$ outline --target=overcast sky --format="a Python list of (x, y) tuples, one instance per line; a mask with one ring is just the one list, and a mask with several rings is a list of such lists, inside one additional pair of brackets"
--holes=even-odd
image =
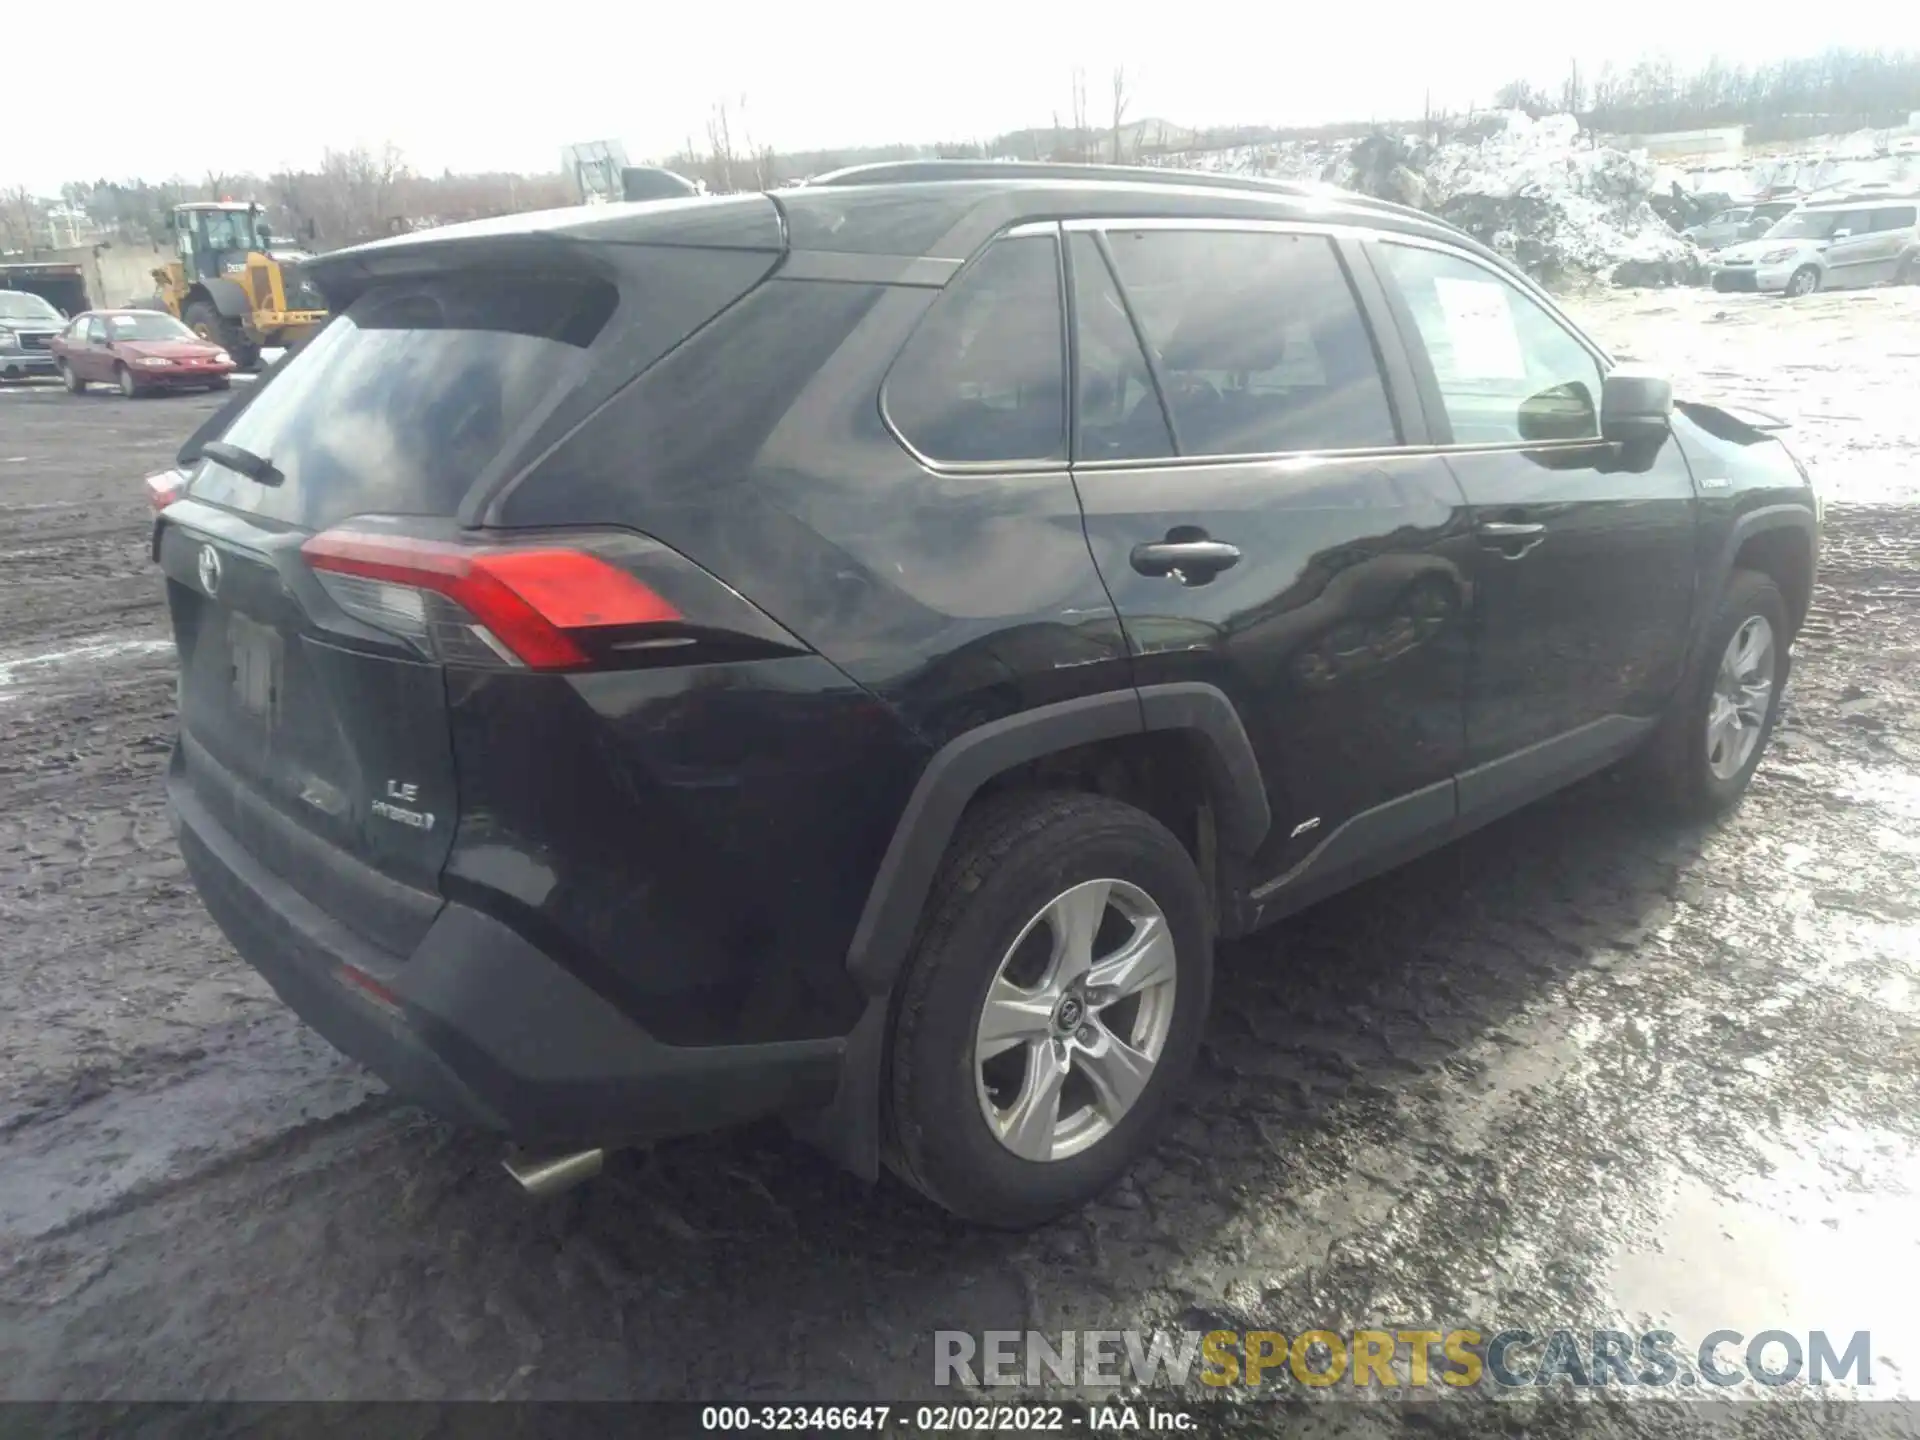
[[(1200, 4), (1116, 0), (1067, 7), (1041, 0), (742, 5), (602, 0), (346, 0), (240, 8), (110, 1), (2, 0), (8, 77), (40, 96), (31, 120), (0, 127), (0, 190), (20, 183), (47, 193), (69, 178), (200, 176), (314, 165), (324, 148), (396, 143), (415, 170), (556, 170), (565, 143), (615, 137), (636, 161), (676, 150), (723, 98), (736, 109), (735, 137), (787, 149), (888, 142), (974, 139), (1068, 115), (1072, 67), (1086, 67), (1091, 115), (1103, 119), (1111, 68), (1126, 65), (1134, 94), (1129, 114), (1186, 124), (1299, 123), (1417, 114), (1429, 89), (1437, 105), (1463, 109), (1517, 75), (1551, 81), (1577, 56), (1588, 70), (1658, 51), (1685, 68), (1714, 57), (1749, 63), (1835, 42), (1897, 49), (1920, 45), (1920, 9), (1871, 5), (1830, 42), (1800, 9), (1764, 5), (1510, 3), (1328, 6), (1237, 0)], [(218, 43), (209, 51), (171, 37), (176, 22), (206, 20)], [(206, 63), (169, 74), (164, 56), (203, 53)], [(46, 68), (22, 63), (37, 50)]]

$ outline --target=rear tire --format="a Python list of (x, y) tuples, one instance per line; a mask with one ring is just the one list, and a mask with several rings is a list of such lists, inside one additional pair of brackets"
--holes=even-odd
[(1904, 286), (1920, 285), (1920, 254), (1910, 253), (1902, 258), (1893, 283)]
[(115, 380), (120, 394), (125, 398), (132, 399), (142, 395), (142, 389), (132, 371), (124, 364), (117, 364), (115, 368)]
[[(1772, 579), (1756, 571), (1734, 570), (1669, 712), (1638, 760), (1648, 797), (1667, 809), (1692, 818), (1710, 818), (1728, 811), (1741, 800), (1763, 755), (1776, 721), (1790, 666), (1790, 627), (1784, 598)], [(1763, 678), (1757, 654), (1751, 665), (1739, 662), (1741, 647), (1757, 645), (1767, 650)]]
[[(1161, 823), (1138, 809), (1096, 794), (1018, 792), (987, 799), (965, 817), (935, 883), (898, 987), (889, 1056), (885, 1129), (889, 1167), (936, 1203), (962, 1218), (1001, 1228), (1029, 1228), (1096, 1198), (1160, 1138), (1197, 1054), (1210, 997), (1212, 936), (1204, 887), (1186, 850)], [(1077, 953), (1093, 966), (1081, 971), (1069, 959)]]

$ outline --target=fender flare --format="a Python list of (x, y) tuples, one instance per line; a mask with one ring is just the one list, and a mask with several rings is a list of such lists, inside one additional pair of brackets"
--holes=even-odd
[(878, 1177), (881, 1150), (881, 1096), (894, 982), (905, 959), (934, 877), (965, 809), (983, 784), (1014, 767), (1091, 741), (1166, 730), (1188, 732), (1195, 738), (1220, 843), (1250, 857), (1272, 824), (1262, 773), (1237, 711), (1222, 690), (1204, 683), (1172, 683), (1089, 696), (1038, 707), (991, 722), (949, 742), (930, 758), (906, 805), (870, 889), (848, 952), (847, 970), (867, 997), (863, 1012), (844, 1042), (838, 1091), (827, 1108), (788, 1117), (792, 1130), (867, 1181)]
[(1195, 738), (1221, 843), (1236, 854), (1251, 855), (1271, 827), (1271, 812), (1261, 771), (1238, 713), (1222, 690), (1205, 683), (1175, 683), (1092, 695), (1038, 707), (985, 724), (947, 743), (928, 761), (903, 811), (872, 884), (849, 947), (847, 967), (857, 984), (871, 997), (888, 995), (907, 952), (937, 871), (967, 806), (985, 783), (1017, 766), (1090, 742), (1158, 731), (1185, 731)]
[(252, 314), (251, 300), (244, 288), (234, 281), (221, 277), (197, 279), (189, 289), (186, 305), (192, 304), (198, 291), (203, 292), (223, 318), (243, 321)]
[(1695, 642), (1703, 638), (1721, 593), (1730, 578), (1739, 551), (1746, 542), (1757, 535), (1779, 530), (1793, 530), (1802, 533), (1808, 546), (1812, 572), (1817, 572), (1819, 547), (1819, 524), (1814, 510), (1804, 503), (1786, 502), (1761, 507), (1736, 517), (1715, 557), (1695, 627)]

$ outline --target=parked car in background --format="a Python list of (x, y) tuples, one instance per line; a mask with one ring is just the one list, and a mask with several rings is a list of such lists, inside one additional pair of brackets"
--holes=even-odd
[(154, 390), (227, 389), (235, 364), (229, 352), (218, 344), (201, 339), (182, 322), (159, 310), (128, 309), (84, 312), (51, 341), (52, 359), (69, 392), (81, 395), (91, 383), (113, 384), (128, 398)]
[(1762, 236), (1773, 225), (1796, 209), (1800, 202), (1796, 200), (1772, 200), (1726, 209), (1716, 214), (1707, 221), (1683, 230), (1681, 234), (1707, 250), (1717, 250), (1726, 246)]
[(56, 374), (56, 360), (49, 346), (67, 320), (54, 306), (40, 296), (23, 291), (0, 289), (0, 380), (14, 380)]
[(1898, 196), (1834, 200), (1803, 205), (1771, 228), (1763, 238), (1725, 249), (1709, 261), (1712, 288), (1721, 291), (1757, 291), (1797, 297), (1825, 289), (1852, 289), (1889, 282), (1920, 283), (1920, 200)]
[(1654, 798), (1699, 815), (1736, 805), (1764, 752), (1815, 573), (1818, 507), (1806, 472), (1762, 418), (1675, 396), (1665, 380), (1624, 371), (1519, 270), (1435, 217), (1363, 196), (1238, 177), (1087, 166), (928, 162), (863, 168), (768, 194), (551, 211), (381, 241), (314, 261), (335, 318), (148, 480), (179, 663), (179, 734), (166, 781), (182, 854), (213, 919), (293, 1008), (408, 1097), (535, 1151), (512, 1164), (532, 1191), (593, 1173), (605, 1148), (776, 1113), (869, 1178), (883, 1162), (950, 1211), (994, 1225), (1031, 1225), (1094, 1197), (1162, 1134), (1202, 1044), (1216, 938), (1243, 935), (1630, 755)]

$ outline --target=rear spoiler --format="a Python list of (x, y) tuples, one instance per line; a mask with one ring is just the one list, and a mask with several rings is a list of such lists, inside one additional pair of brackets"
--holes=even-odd
[(380, 278), (445, 270), (528, 266), (602, 274), (608, 273), (607, 247), (636, 246), (691, 247), (782, 254), (789, 248), (784, 223), (776, 206), (764, 193), (583, 206), (502, 216), (382, 239), (317, 256), (301, 267), (335, 310), (344, 309), (359, 292)]

